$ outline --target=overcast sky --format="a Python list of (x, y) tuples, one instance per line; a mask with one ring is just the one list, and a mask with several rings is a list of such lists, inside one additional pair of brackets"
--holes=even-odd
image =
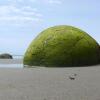
[(70, 25), (75, 26), (85, 31), (90, 34), (93, 38), (97, 40), (98, 43), (100, 43), (100, 0), (0, 0), (0, 53), (4, 53), (19, 54), (23, 55), (26, 49), (32, 40), (44, 29), (51, 26), (58, 25)]

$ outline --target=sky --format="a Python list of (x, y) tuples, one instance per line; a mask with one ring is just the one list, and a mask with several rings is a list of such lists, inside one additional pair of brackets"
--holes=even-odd
[(40, 32), (49, 27), (57, 25), (69, 25), (74, 26), (83, 30), (89, 34), (99, 43), (100, 43), (100, 9), (99, 11), (100, 5), (100, 0), (0, 0), (0, 53), (9, 53), (15, 55), (24, 55), (25, 52), (27, 48), (31, 42)]

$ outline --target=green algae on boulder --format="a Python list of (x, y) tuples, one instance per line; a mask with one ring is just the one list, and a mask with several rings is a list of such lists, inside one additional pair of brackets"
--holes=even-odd
[(24, 62), (23, 60), (24, 65), (28, 65), (32, 67), (33, 66), (39, 66), (56, 67), (60, 67), (77, 66), (91, 65), (98, 64), (100, 61), (100, 53), (99, 44), (90, 36), (85, 32), (77, 28), (70, 26), (64, 25), (60, 25), (62, 26), (55, 26), (47, 29), (40, 33), (32, 42), (26, 52), (24, 58)]

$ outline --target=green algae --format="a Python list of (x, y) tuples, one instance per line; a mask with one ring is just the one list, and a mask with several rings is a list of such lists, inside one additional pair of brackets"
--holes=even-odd
[(57, 67), (61, 67), (74, 66), (78, 66), (91, 65), (98, 64), (100, 61), (100, 53), (99, 44), (90, 36), (85, 32), (77, 28), (71, 26), (61, 25), (62, 26), (57, 26), (51, 27), (45, 30), (38, 35), (32, 42), (28, 48), (25, 54), (23, 64), (24, 62), (24, 65), (36, 66), (40, 66)]

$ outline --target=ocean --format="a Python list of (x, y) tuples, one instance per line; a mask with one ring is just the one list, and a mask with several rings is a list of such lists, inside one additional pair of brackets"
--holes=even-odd
[(16, 55), (12, 57), (14, 58), (12, 59), (0, 59), (0, 68), (23, 68), (23, 56)]

